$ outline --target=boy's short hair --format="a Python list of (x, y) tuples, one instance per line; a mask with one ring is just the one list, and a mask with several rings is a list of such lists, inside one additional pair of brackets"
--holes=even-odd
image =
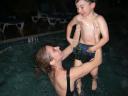
[[(96, 0), (84, 0), (91, 3), (96, 2)], [(75, 0), (75, 4), (79, 2), (81, 0)]]

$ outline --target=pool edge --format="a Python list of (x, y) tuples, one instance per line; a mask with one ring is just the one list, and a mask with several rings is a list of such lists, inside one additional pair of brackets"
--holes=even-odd
[(8, 43), (21, 40), (26, 39), (28, 39), (30, 37), (37, 37), (49, 35), (53, 34), (62, 33), (65, 31), (63, 30), (59, 30), (57, 31), (49, 31), (45, 33), (36, 34), (27, 36), (14, 38), (6, 40), (0, 41), (0, 44), (7, 43)]

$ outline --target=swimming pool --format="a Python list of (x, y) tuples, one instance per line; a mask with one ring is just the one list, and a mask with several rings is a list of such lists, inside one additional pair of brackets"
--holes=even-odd
[[(41, 76), (37, 78), (35, 74), (35, 66), (34, 55), (38, 48), (43, 44), (47, 42), (56, 44), (62, 47), (63, 48), (67, 46), (67, 43), (65, 37), (65, 33), (61, 31), (62, 32), (58, 31), (58, 32), (42, 34), (18, 39), (0, 42), (0, 96), (56, 96), (56, 95), (55, 91), (50, 82), (47, 76), (46, 76), (43, 72)], [(108, 47), (104, 49), (104, 56), (103, 63), (100, 67), (99, 73), (98, 84), (98, 88), (96, 92), (92, 92), (90, 89), (91, 89), (91, 78), (89, 75), (83, 78), (82, 81), (84, 84), (84, 88), (83, 86), (84, 91), (86, 94), (86, 96), (127, 96), (127, 94), (126, 90), (128, 87), (128, 77), (121, 74), (119, 74), (122, 70), (120, 66), (116, 66), (120, 64), (119, 59), (119, 58), (110, 55), (110, 50), (108, 50), (109, 46), (105, 46)], [(68, 58), (64, 63), (70, 65), (72, 62), (72, 58)]]

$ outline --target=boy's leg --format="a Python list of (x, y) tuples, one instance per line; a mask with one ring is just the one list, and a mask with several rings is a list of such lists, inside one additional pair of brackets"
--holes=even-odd
[[(78, 79), (77, 82), (77, 89), (79, 96), (81, 92), (81, 88), (82, 84), (81, 79)], [(79, 66), (83, 63), (79, 60), (76, 60), (75, 58), (74, 65), (75, 66)]]
[(98, 72), (98, 67), (94, 68), (90, 73), (92, 76), (92, 90), (94, 90), (94, 92), (97, 88), (97, 84)]

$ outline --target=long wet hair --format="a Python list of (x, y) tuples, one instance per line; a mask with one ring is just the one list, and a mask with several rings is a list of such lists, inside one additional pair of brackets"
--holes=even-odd
[[(90, 3), (93, 3), (97, 1), (95, 0), (83, 0), (88, 2)], [(75, 4), (79, 2), (81, 0), (75, 0)]]
[(36, 55), (36, 62), (39, 69), (40, 67), (40, 70), (48, 74), (49, 73), (52, 71), (52, 66), (50, 64), (50, 60), (51, 62), (52, 58), (48, 52), (47, 53), (46, 46), (48, 45), (45, 45), (41, 47), (38, 51)]

